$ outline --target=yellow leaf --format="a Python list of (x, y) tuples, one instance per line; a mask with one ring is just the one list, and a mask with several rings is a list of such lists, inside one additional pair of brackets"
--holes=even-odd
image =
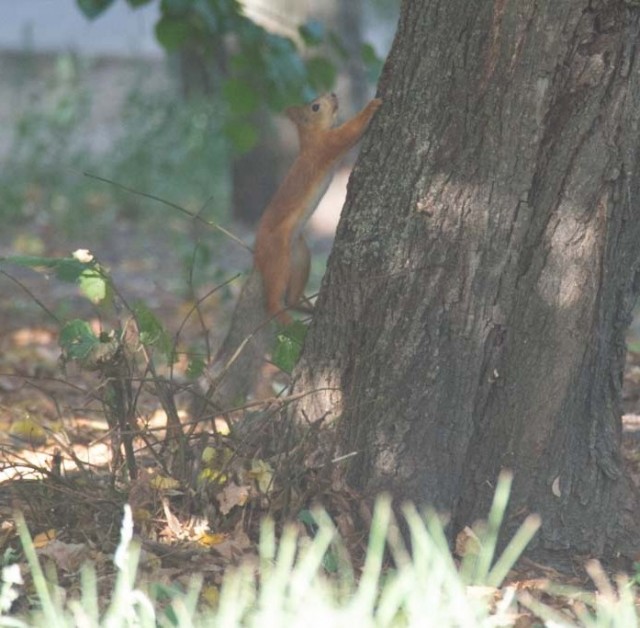
[(200, 483), (210, 484), (212, 483), (224, 485), (228, 480), (228, 473), (229, 463), (235, 455), (234, 451), (228, 447), (216, 448), (208, 447), (203, 450), (201, 458), (204, 464), (204, 467), (197, 478)]
[(154, 517), (150, 510), (143, 508), (136, 508), (132, 513), (133, 519), (135, 523), (140, 524), (150, 521)]
[(10, 435), (21, 440), (28, 441), (32, 446), (45, 444), (47, 437), (46, 432), (39, 423), (35, 421), (32, 417), (26, 414), (24, 418), (14, 421), (9, 430)]
[(219, 471), (210, 469), (203, 469), (200, 473), (198, 477), (198, 484), (225, 484), (228, 479), (228, 475)]
[(204, 533), (199, 537), (198, 542), (202, 545), (207, 547), (211, 547), (223, 543), (227, 539), (227, 535), (219, 533), (215, 534), (208, 533)]
[(55, 529), (50, 529), (37, 535), (33, 539), (33, 544), (36, 549), (39, 549), (44, 547), (52, 541), (56, 539), (56, 534), (57, 534)]
[(167, 490), (176, 489), (180, 487), (180, 483), (175, 479), (170, 477), (158, 475), (150, 480), (150, 485), (154, 488), (158, 490)]
[(274, 472), (270, 464), (262, 460), (254, 459), (251, 463), (251, 468), (248, 474), (255, 479), (258, 485), (259, 490), (263, 493), (267, 493), (271, 486)]
[(203, 601), (210, 607), (214, 609), (218, 607), (220, 594), (218, 587), (211, 585), (205, 585), (201, 590), (201, 596)]
[(230, 434), (230, 426), (228, 422), (224, 419), (220, 417), (216, 417), (214, 422), (215, 424), (215, 429), (217, 433), (221, 435), (226, 436)]
[(210, 462), (215, 458), (216, 452), (215, 448), (211, 447), (206, 447), (203, 451), (201, 457), (202, 462), (206, 464)]
[(228, 447), (216, 448), (210, 447), (206, 447), (203, 451), (201, 458), (203, 462), (207, 467), (220, 469), (226, 466), (231, 461), (235, 454), (233, 450)]

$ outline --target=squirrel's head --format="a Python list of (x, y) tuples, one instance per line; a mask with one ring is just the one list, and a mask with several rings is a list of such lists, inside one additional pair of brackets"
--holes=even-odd
[(288, 118), (297, 126), (299, 130), (324, 130), (333, 127), (337, 119), (338, 103), (338, 97), (333, 93), (323, 95), (304, 105), (286, 108), (285, 112)]

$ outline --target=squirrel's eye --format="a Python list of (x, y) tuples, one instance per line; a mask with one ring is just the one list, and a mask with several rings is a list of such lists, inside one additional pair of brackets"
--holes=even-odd
[(311, 110), (315, 112), (319, 111), (320, 107), (321, 106), (317, 103), (314, 103), (311, 108), (313, 109)]

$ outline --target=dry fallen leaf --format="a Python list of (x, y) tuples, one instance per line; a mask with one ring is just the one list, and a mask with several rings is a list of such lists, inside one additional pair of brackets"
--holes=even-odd
[(245, 486), (237, 486), (234, 482), (230, 482), (221, 492), (216, 495), (216, 498), (219, 504), (221, 514), (226, 515), (236, 506), (242, 506), (246, 503), (249, 496), (249, 487)]
[(84, 544), (70, 544), (62, 542), (58, 540), (53, 540), (44, 547), (39, 550), (39, 554), (53, 560), (58, 567), (66, 572), (74, 572), (78, 570), (85, 561), (88, 556), (88, 547)]
[(469, 555), (476, 555), (480, 552), (481, 542), (477, 534), (468, 526), (465, 527), (456, 537), (455, 546), (455, 554), (460, 557), (463, 557)]
[(177, 517), (173, 514), (171, 510), (169, 501), (166, 497), (162, 497), (162, 503), (163, 509), (167, 523), (168, 528), (172, 534), (178, 537), (183, 533), (183, 529), (182, 525)]
[(214, 552), (226, 560), (229, 561), (235, 560), (243, 554), (244, 546), (244, 541), (242, 538), (238, 539), (234, 538), (227, 538), (221, 543), (212, 548)]
[(496, 587), (480, 585), (468, 585), (466, 588), (466, 592), (470, 599), (481, 601), (488, 605), (493, 609), (495, 609), (495, 604), (500, 595), (500, 590)]
[(36, 549), (44, 548), (48, 544), (56, 539), (57, 533), (55, 529), (50, 529), (46, 531), (36, 535), (33, 539), (33, 544)]
[(6, 519), (0, 523), (0, 555), (4, 552), (6, 547), (10, 541), (16, 534), (16, 527), (14, 522)]
[(136, 480), (132, 483), (130, 487), (128, 500), (133, 512), (146, 510), (150, 510), (155, 501), (155, 492), (151, 485), (151, 478), (149, 474), (145, 472), (141, 472)]
[(215, 534), (207, 533), (203, 533), (198, 539), (198, 543), (204, 546), (208, 547), (212, 547), (218, 545), (222, 543), (227, 539), (228, 535), (219, 533)]

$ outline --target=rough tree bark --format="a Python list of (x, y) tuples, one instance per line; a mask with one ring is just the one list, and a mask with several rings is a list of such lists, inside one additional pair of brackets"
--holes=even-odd
[(640, 120), (639, 9), (622, 0), (493, 0), (408, 0), (403, 3), (399, 29), (379, 87), (384, 103), (362, 146), (314, 318), (295, 378), (295, 390), (318, 390), (298, 403), (297, 411), (309, 417), (335, 416), (343, 452), (357, 451), (349, 469), (349, 480), (370, 495), (380, 490), (450, 511), (455, 529), (485, 515), (500, 468), (514, 469), (510, 524), (516, 525), (530, 511), (542, 514), (541, 547), (602, 553), (616, 548), (631, 552), (638, 544), (628, 532), (638, 507), (619, 458), (621, 426), (620, 395), (626, 331), (640, 283), (639, 126)]

